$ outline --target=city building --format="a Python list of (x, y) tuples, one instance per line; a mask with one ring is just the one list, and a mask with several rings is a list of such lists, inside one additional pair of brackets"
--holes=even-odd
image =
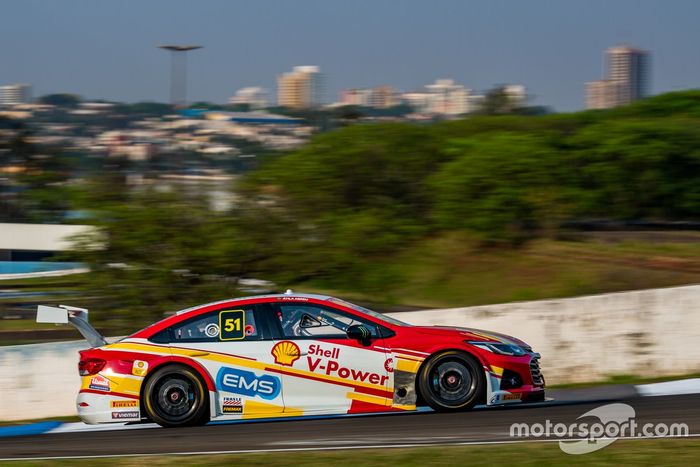
[(430, 113), (431, 109), (431, 97), (429, 93), (423, 92), (410, 92), (401, 94), (401, 98), (405, 104), (412, 108), (415, 113), (421, 114), (425, 114)]
[(281, 106), (300, 109), (318, 107), (322, 102), (322, 78), (319, 67), (315, 66), (295, 66), (292, 71), (281, 75), (277, 78), (278, 88), (278, 104)]
[(604, 79), (586, 83), (586, 108), (591, 109), (603, 109), (615, 107), (620, 100), (619, 98), (621, 85), (617, 82), (612, 80)]
[(472, 91), (464, 86), (457, 84), (451, 79), (438, 79), (432, 84), (426, 85), (424, 91), (412, 92), (402, 94), (400, 98), (418, 114), (430, 114), (456, 116), (472, 112), (476, 109), (472, 103), (474, 102)]
[(373, 88), (369, 98), (369, 106), (376, 108), (388, 108), (393, 107), (399, 104), (397, 93), (391, 86), (381, 86)]
[(390, 86), (380, 86), (380, 87), (361, 89), (352, 89), (344, 90), (341, 94), (341, 105), (352, 105), (377, 108), (389, 108), (400, 104), (398, 94), (394, 88)]
[(370, 89), (345, 89), (341, 93), (340, 105), (350, 105), (366, 107), (370, 107), (370, 101), (372, 90)]
[(31, 85), (27, 84), (14, 84), (10, 85), (6, 85), (0, 86), (0, 106), (12, 106), (26, 103), (31, 100)]
[(525, 107), (527, 103), (527, 93), (526, 89), (524, 85), (505, 85), (503, 89), (510, 102), (512, 108), (518, 108)]
[(455, 84), (452, 79), (438, 79), (432, 84), (425, 86), (429, 96), (428, 113), (448, 115), (458, 115), (468, 113), (470, 110), (468, 106), (470, 90), (461, 85)]
[(251, 110), (257, 110), (265, 108), (268, 106), (268, 92), (266, 89), (259, 87), (245, 87), (238, 90), (233, 97), (229, 99), (229, 104), (241, 104), (248, 105)]
[(606, 49), (606, 75), (604, 79), (586, 83), (586, 106), (590, 109), (604, 109), (625, 105), (647, 96), (649, 91), (650, 72), (649, 68), (650, 56), (648, 51), (625, 46), (619, 46)]

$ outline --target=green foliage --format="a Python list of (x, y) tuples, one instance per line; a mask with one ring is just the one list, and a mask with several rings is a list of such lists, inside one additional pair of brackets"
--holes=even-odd
[(468, 229), (480, 233), (488, 240), (521, 240), (530, 236), (532, 230), (541, 226), (537, 223), (543, 219), (554, 220), (561, 218), (564, 201), (564, 191), (559, 185), (561, 178), (558, 173), (559, 155), (541, 137), (519, 134), (493, 133), (483, 138), (470, 138), (450, 140), (449, 152), (458, 155), (453, 161), (445, 164), (431, 178), (429, 182), (434, 194), (434, 216), (438, 227), (445, 229)]
[(158, 102), (138, 102), (131, 104), (118, 104), (115, 108), (115, 113), (122, 113), (127, 115), (148, 116), (161, 117), (161, 116), (173, 113), (173, 109), (172, 105)]
[[(655, 97), (615, 111), (536, 116), (476, 116), (456, 121), (421, 126), (405, 124), (358, 124), (318, 136), (304, 147), (269, 164), (249, 179), (248, 186), (266, 193), (307, 224), (324, 224), (319, 244), (333, 245), (354, 255), (376, 255), (378, 249), (371, 247), (377, 239), (384, 239), (381, 250), (390, 252), (420, 235), (441, 230), (468, 230), (479, 234), (486, 242), (503, 241), (517, 243), (536, 236), (555, 235), (563, 222), (577, 219), (642, 220), (691, 220), (700, 218), (700, 127), (693, 113), (700, 108), (700, 91), (692, 91)], [(341, 245), (341, 237), (365, 237)], [(381, 224), (381, 235), (369, 229), (373, 224)], [(503, 93), (493, 92), (493, 100)]]
[(59, 148), (50, 148), (49, 154), (39, 153), (31, 141), (32, 131), (24, 122), (0, 119), (0, 169), (0, 173), (7, 172), (6, 176), (0, 177), (0, 221), (13, 222), (54, 222), (60, 220), (68, 206), (68, 201), (65, 197), (66, 193), (65, 183), (71, 174), (66, 155)]
[(78, 95), (63, 93), (58, 93), (56, 94), (51, 94), (40, 97), (38, 100), (40, 103), (60, 107), (66, 107), (70, 108), (75, 107), (81, 102), (82, 98)]
[(485, 94), (484, 98), (479, 107), (478, 112), (485, 115), (500, 115), (513, 113), (517, 113), (518, 109), (517, 103), (513, 101), (513, 99), (507, 92), (505, 86), (496, 86)]

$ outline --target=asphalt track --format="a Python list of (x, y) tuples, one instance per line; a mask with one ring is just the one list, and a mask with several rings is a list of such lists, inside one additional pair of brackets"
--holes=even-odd
[(584, 400), (574, 392), (565, 394), (566, 398), (537, 404), (492, 408), (480, 408), (464, 413), (438, 413), (430, 412), (321, 419), (260, 421), (249, 423), (215, 424), (202, 427), (171, 429), (133, 427), (121, 430), (60, 433), (4, 438), (0, 438), (0, 459), (22, 458), (71, 457), (150, 454), (201, 453), (358, 448), (501, 442), (513, 442), (509, 429), (513, 422), (533, 424), (546, 422), (571, 424), (580, 416), (589, 410), (614, 401), (631, 405), (636, 410), (636, 421), (640, 426), (646, 423), (687, 423), (691, 435), (700, 435), (700, 394), (676, 396), (642, 397), (630, 396), (623, 391), (594, 400)]

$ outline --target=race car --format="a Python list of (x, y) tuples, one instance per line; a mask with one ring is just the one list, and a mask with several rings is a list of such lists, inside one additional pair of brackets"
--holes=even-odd
[(426, 405), (437, 411), (463, 411), (482, 403), (490, 406), (544, 400), (545, 382), (539, 367), (540, 355), (519, 339), (492, 332), (465, 328), (415, 326), (335, 297), (287, 293), (231, 299), (184, 309), (115, 343), (108, 343), (87, 321), (87, 310), (68, 306), (38, 306), (37, 322), (72, 323), (93, 347), (80, 352), (79, 370), (81, 385), (77, 399), (77, 414), (87, 424), (149, 420), (166, 427), (201, 425), (213, 420), (225, 420), (402, 411), (412, 411)]

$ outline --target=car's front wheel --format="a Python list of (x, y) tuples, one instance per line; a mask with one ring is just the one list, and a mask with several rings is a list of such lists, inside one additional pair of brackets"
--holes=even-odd
[(182, 365), (171, 365), (157, 369), (150, 377), (145, 384), (143, 395), (144, 406), (146, 414), (149, 418), (164, 427), (175, 427), (201, 425), (207, 423), (209, 419), (208, 393), (200, 377), (189, 367)]
[(439, 411), (448, 411), (467, 410), (477, 404), (484, 394), (485, 386), (485, 377), (480, 363), (473, 357), (463, 352), (449, 350), (435, 355), (426, 362), (418, 375), (418, 387), (423, 400), (433, 409)]

